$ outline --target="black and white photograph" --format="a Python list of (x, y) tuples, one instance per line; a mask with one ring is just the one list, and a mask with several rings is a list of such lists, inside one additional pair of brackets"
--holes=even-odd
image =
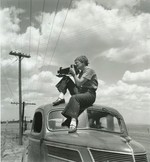
[(0, 26), (1, 80), (1, 106), (0, 110), (1, 114), (1, 161), (4, 162), (150, 162), (150, 0), (0, 0)]

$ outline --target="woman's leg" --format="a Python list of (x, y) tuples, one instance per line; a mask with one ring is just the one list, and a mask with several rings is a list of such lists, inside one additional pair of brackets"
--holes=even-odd
[(58, 98), (54, 103), (53, 101), (53, 106), (60, 105), (58, 104), (65, 103), (64, 96), (66, 94), (67, 90), (68, 89), (71, 95), (73, 95), (77, 93), (78, 93), (78, 89), (74, 83), (70, 78), (71, 77), (65, 76), (64, 76), (56, 86), (58, 90), (60, 93)]
[(96, 97), (94, 96), (96, 95), (89, 93), (91, 92), (85, 92), (87, 93), (76, 94), (71, 97), (68, 103), (62, 113), (65, 116), (70, 116), (71, 118), (75, 118), (77, 119), (81, 111), (82, 113), (87, 107), (91, 106), (94, 102)]
[(56, 85), (56, 89), (57, 87), (58, 91), (64, 93), (62, 94), (66, 94), (67, 90), (67, 85), (69, 81), (70, 83), (70, 78), (68, 76), (64, 76)]
[(72, 133), (76, 131), (78, 123), (78, 117), (86, 108), (90, 106), (94, 103), (96, 95), (95, 97), (95, 95), (90, 93), (91, 92), (87, 92), (85, 93), (77, 94), (72, 96), (69, 101), (69, 102), (66, 106), (62, 113), (65, 117), (71, 117), (72, 120), (71, 121), (69, 133)]

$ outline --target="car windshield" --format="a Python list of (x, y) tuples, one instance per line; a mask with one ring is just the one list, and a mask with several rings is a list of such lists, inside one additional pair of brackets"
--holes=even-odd
[[(85, 110), (79, 117), (79, 123), (78, 128), (87, 129), (93, 129), (105, 131), (121, 133), (121, 123), (119, 119), (115, 116), (110, 113), (106, 112), (104, 112), (97, 110)], [(56, 110), (51, 112), (48, 114), (48, 129), (51, 130), (62, 130), (67, 129), (66, 127), (62, 127), (61, 124), (66, 118), (62, 115), (60, 110)]]

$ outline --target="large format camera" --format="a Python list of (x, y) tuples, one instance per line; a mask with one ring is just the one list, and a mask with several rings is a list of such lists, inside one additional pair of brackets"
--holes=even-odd
[(58, 71), (57, 70), (58, 76), (57, 74), (58, 77), (62, 75), (63, 76), (64, 75), (68, 75), (70, 70), (70, 68), (74, 68), (76, 75), (79, 74), (79, 70), (78, 70), (76, 65), (72, 64), (70, 67), (64, 68), (60, 67)]

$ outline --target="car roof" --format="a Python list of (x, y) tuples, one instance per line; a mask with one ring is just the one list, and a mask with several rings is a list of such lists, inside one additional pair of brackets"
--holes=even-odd
[[(121, 119), (123, 119), (122, 115), (115, 109), (111, 107), (102, 105), (95, 104), (93, 105), (88, 107), (87, 109), (90, 110), (98, 110), (100, 111), (109, 113)], [(59, 109), (63, 110), (65, 108), (66, 104), (61, 104), (57, 106), (53, 106), (52, 104), (45, 104), (47, 105), (43, 105), (36, 109), (37, 112), (39, 109), (43, 110), (45, 114), (48, 114), (49, 111), (57, 110)]]

